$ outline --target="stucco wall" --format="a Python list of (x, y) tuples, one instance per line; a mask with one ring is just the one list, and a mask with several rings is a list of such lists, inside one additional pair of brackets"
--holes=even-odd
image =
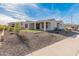
[(58, 22), (60, 23), (59, 29), (64, 29), (64, 22), (62, 21)]
[(29, 23), (29, 29), (34, 29), (34, 23)]
[(51, 26), (50, 30), (54, 30), (57, 26), (57, 22), (55, 21), (51, 21)]
[(57, 28), (57, 23), (59, 23), (59, 29), (64, 29), (64, 22), (62, 21), (51, 21), (49, 27), (47, 29), (48, 31), (53, 30), (56, 28)]
[[(47, 21), (48, 23), (48, 27), (45, 29), (48, 31), (54, 30), (57, 26), (57, 23), (61, 24), (59, 25), (59, 29), (63, 29), (64, 27), (64, 22), (62, 21), (57, 21), (53, 20), (55, 21)], [(25, 25), (26, 23), (27, 25), (27, 29), (28, 27), (28, 23), (29, 23), (29, 29), (34, 29), (34, 24), (35, 23), (24, 22), (20, 22), (20, 24), (22, 28), (26, 28)], [(39, 22), (41, 25), (40, 30), (44, 30), (44, 27), (41, 26), (45, 24), (42, 24)], [(16, 24), (16, 22), (12, 22), (14, 23), (10, 23), (7, 25), (12, 26), (12, 24)]]

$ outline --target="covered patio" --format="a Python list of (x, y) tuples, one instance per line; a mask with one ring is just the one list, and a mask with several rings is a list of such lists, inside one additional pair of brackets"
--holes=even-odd
[(40, 30), (46, 31), (50, 29), (50, 27), (51, 23), (49, 22), (43, 21), (45, 22), (36, 22), (30, 23), (30, 25), (29, 29)]

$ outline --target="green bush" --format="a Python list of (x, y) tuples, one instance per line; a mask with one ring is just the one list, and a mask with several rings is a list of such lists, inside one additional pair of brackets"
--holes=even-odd
[(17, 34), (20, 32), (21, 28), (19, 23), (16, 23), (14, 28), (14, 32)]
[(5, 25), (0, 25), (0, 30), (1, 32), (4, 28), (5, 30)]
[(0, 26), (0, 31), (3, 30), (3, 27)]
[(14, 29), (14, 27), (8, 27), (9, 32), (10, 31), (13, 31)]
[(0, 25), (0, 30), (1, 32), (4, 28), (4, 30), (8, 30), (9, 28), (9, 26), (4, 25)]
[(65, 32), (69, 32), (73, 30), (71, 29), (65, 28), (64, 30)]
[(8, 30), (9, 26), (4, 26), (4, 30)]

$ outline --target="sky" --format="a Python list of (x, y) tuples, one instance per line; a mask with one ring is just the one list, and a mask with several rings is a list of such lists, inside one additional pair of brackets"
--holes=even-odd
[(0, 3), (0, 24), (5, 24), (9, 22), (19, 21), (34, 20), (45, 20), (50, 19), (63, 20), (65, 24), (66, 23), (71, 23), (71, 16), (72, 18), (72, 23), (75, 24), (79, 24), (79, 4), (77, 3), (12, 3), (14, 4), (10, 3)]

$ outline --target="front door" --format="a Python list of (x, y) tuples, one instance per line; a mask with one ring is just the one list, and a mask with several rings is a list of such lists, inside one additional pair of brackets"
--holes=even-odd
[(40, 24), (36, 24), (36, 29), (40, 29)]

